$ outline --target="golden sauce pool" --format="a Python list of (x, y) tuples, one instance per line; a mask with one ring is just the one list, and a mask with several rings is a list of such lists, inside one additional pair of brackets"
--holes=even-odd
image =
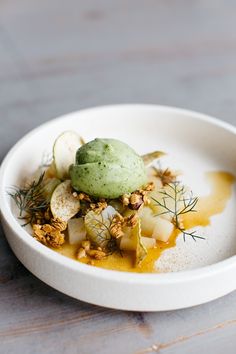
[[(206, 226), (210, 224), (210, 218), (214, 215), (222, 213), (226, 206), (228, 201), (232, 195), (233, 185), (235, 181), (235, 177), (229, 173), (221, 171), (217, 172), (210, 172), (206, 174), (207, 182), (210, 187), (210, 193), (206, 196), (200, 197), (197, 206), (197, 213), (190, 213), (183, 215), (183, 221), (185, 229), (190, 229), (199, 226)], [(94, 260), (93, 265), (107, 269), (132, 272), (141, 272), (139, 273), (148, 272), (156, 272), (154, 264), (161, 255), (164, 250), (175, 246), (177, 237), (180, 233), (180, 230), (175, 230), (167, 243), (158, 241), (156, 247), (148, 250), (147, 256), (143, 261), (140, 266), (134, 268), (134, 261), (132, 252), (122, 252), (122, 257), (119, 253), (115, 253), (101, 260)], [(71, 258), (76, 259), (75, 255), (78, 249), (78, 245), (70, 245), (66, 242), (57, 252)], [(84, 263), (88, 263), (88, 259), (86, 258), (79, 260)]]

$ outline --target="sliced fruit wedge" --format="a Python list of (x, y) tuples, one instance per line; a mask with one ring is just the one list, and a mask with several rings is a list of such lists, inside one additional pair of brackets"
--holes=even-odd
[(137, 223), (132, 230), (132, 237), (135, 241), (136, 245), (136, 266), (140, 265), (140, 264), (146, 256), (147, 254), (147, 250), (143, 243), (141, 235), (141, 223), (139, 219)]
[(150, 164), (155, 160), (167, 154), (161, 151), (153, 151), (155, 152), (148, 153), (144, 155), (142, 155), (142, 158), (145, 166), (149, 165)]
[(52, 195), (50, 202), (50, 207), (54, 218), (57, 218), (61, 220), (66, 222), (70, 219), (75, 215), (77, 214), (80, 209), (80, 201), (73, 196), (72, 191), (71, 182), (70, 180), (66, 180), (58, 185), (53, 192)]
[(103, 248), (106, 248), (108, 244), (111, 239), (111, 235), (109, 229), (112, 219), (117, 212), (116, 211), (113, 207), (109, 206), (100, 213), (96, 213), (96, 212), (92, 210), (87, 213), (84, 219), (85, 224), (85, 228), (87, 232), (87, 235), (90, 241), (99, 246)]
[(57, 177), (63, 180), (67, 178), (68, 178), (69, 174), (68, 175), (69, 166), (75, 162), (75, 160), (76, 152), (81, 145), (81, 139), (79, 135), (75, 132), (71, 131), (66, 131), (59, 135), (59, 136), (56, 140), (53, 147), (53, 157), (56, 171)]

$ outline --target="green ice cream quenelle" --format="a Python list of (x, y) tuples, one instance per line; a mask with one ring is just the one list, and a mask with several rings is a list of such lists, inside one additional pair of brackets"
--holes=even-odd
[(86, 193), (94, 197), (107, 198), (111, 199), (116, 198), (126, 193), (132, 192), (144, 185), (147, 181), (146, 172), (142, 158), (130, 147), (126, 144), (118, 140), (112, 139), (96, 139), (86, 144), (85, 144), (77, 150), (75, 164), (70, 167), (70, 174), (73, 188), (78, 191)]

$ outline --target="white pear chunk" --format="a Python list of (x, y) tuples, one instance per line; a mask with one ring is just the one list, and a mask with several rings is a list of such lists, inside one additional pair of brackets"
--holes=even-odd
[(150, 237), (145, 237), (143, 236), (141, 237), (142, 243), (146, 249), (150, 249), (155, 247), (156, 245), (156, 241), (155, 239)]
[(101, 212), (102, 218), (106, 220), (106, 219), (111, 221), (113, 217), (117, 214), (117, 211), (112, 206), (108, 206)]
[(141, 226), (142, 234), (146, 235), (147, 236), (151, 236), (153, 232), (154, 228), (156, 224), (156, 218), (153, 213), (151, 209), (149, 207), (145, 207), (140, 211), (139, 216), (140, 214)]
[(174, 229), (174, 225), (168, 220), (165, 219), (161, 217), (156, 217), (156, 224), (152, 234), (152, 238), (153, 238), (160, 241), (167, 242), (169, 239)]
[(78, 244), (85, 240), (86, 238), (86, 231), (84, 221), (82, 217), (78, 218), (70, 219), (68, 222), (68, 238), (69, 242), (71, 245)]

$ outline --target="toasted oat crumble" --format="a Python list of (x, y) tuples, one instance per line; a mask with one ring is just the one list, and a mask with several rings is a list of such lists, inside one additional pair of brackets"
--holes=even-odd
[(85, 249), (81, 247), (81, 249), (80, 247), (77, 253), (77, 259), (79, 259), (83, 258), (87, 256)]
[(93, 250), (89, 250), (87, 253), (87, 255), (94, 259), (99, 260), (104, 259), (102, 258), (106, 257), (106, 253), (105, 252), (100, 250), (95, 250), (95, 249)]
[(124, 194), (121, 198), (121, 199), (123, 206), (127, 206), (131, 209), (133, 210), (137, 210), (144, 205), (148, 205), (150, 202), (150, 201), (148, 197), (148, 193), (154, 189), (154, 183), (152, 182), (150, 182), (143, 188), (128, 194)]
[(67, 227), (67, 223), (58, 219), (52, 219), (50, 224), (42, 224), (44, 225), (37, 224), (33, 224), (32, 226), (34, 233), (34, 237), (40, 242), (45, 245), (51, 246), (51, 247), (55, 248), (59, 248), (63, 245), (65, 241), (65, 237), (63, 233), (61, 232), (64, 231)]
[(156, 176), (160, 178), (163, 185), (164, 186), (169, 184), (175, 182), (177, 178), (181, 173), (181, 171), (174, 171), (167, 168), (165, 170), (154, 168), (155, 174)]
[(117, 213), (113, 218), (109, 229), (111, 236), (118, 239), (124, 235), (124, 233), (122, 229), (124, 224), (124, 217), (121, 215)]

